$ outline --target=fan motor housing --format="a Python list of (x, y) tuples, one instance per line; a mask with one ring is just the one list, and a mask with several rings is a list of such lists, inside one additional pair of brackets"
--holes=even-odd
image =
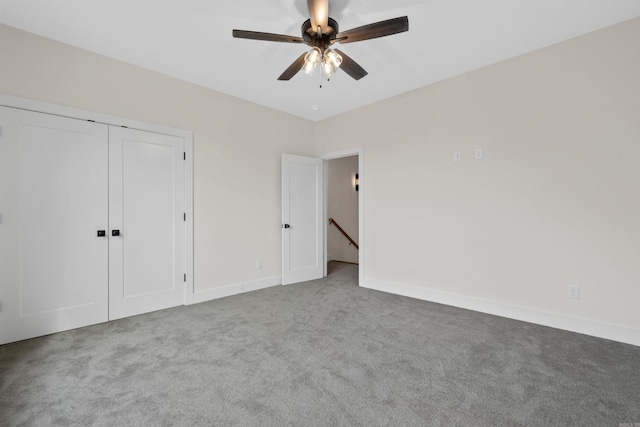
[(306, 44), (311, 46), (320, 48), (323, 52), (327, 48), (336, 37), (339, 31), (338, 23), (333, 18), (328, 18), (328, 25), (329, 29), (326, 33), (322, 32), (318, 33), (311, 25), (311, 20), (309, 19), (304, 22), (301, 27), (302, 37)]

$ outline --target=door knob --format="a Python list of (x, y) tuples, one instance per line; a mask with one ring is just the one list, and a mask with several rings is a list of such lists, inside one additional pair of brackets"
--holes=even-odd
[(106, 235), (106, 231), (104, 230), (97, 230), (97, 236), (100, 237), (105, 237)]
[(120, 231), (116, 229), (114, 230), (112, 230), (112, 236), (118, 236), (120, 235)]

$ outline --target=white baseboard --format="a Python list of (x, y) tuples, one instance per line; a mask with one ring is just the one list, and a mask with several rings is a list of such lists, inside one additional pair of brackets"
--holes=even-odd
[(193, 293), (192, 295), (188, 295), (186, 305), (194, 304), (208, 301), (257, 290), (280, 285), (282, 284), (282, 279), (280, 275), (255, 281), (240, 283)]
[(362, 287), (389, 293), (447, 305), (512, 319), (588, 335), (638, 346), (640, 346), (640, 330), (551, 313), (500, 303), (467, 297), (401, 284), (385, 282), (372, 279), (366, 279), (360, 283)]

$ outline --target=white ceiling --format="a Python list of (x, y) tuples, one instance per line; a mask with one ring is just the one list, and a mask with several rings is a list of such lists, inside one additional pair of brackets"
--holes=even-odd
[(339, 47), (368, 71), (369, 75), (357, 82), (339, 70), (330, 82), (322, 81), (318, 73), (310, 77), (301, 72), (288, 82), (277, 81), (277, 77), (301, 54), (309, 48), (305, 45), (277, 43), (232, 38), (232, 28), (300, 36), (300, 25), (309, 17), (305, 0), (0, 0), (0, 22), (24, 30), (311, 120), (320, 120), (383, 99), (610, 25), (640, 16), (640, 0), (330, 0), (330, 16), (338, 21), (342, 31), (369, 23), (405, 15), (409, 16), (409, 32), (388, 37), (349, 44)]

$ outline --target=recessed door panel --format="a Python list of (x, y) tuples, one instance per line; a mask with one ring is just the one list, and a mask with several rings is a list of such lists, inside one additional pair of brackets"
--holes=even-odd
[(123, 237), (124, 260), (132, 260), (124, 263), (124, 299), (156, 292), (170, 291), (176, 288), (174, 269), (175, 224), (174, 199), (174, 168), (175, 146), (124, 139), (123, 144), (123, 207), (123, 228), (126, 227), (126, 233)]
[(317, 267), (319, 262), (318, 251), (318, 223), (317, 202), (319, 189), (317, 185), (319, 168), (316, 164), (298, 163), (290, 163), (290, 176), (295, 178), (290, 180), (289, 189), (290, 205), (289, 214), (289, 222), (296, 226), (288, 229), (291, 246), (297, 249), (290, 252), (290, 268), (292, 272)]
[(0, 343), (18, 340), (101, 322), (107, 320), (108, 241), (106, 237), (98, 237), (97, 231), (106, 228), (108, 223), (108, 128), (104, 125), (8, 108), (0, 107), (0, 238)]

